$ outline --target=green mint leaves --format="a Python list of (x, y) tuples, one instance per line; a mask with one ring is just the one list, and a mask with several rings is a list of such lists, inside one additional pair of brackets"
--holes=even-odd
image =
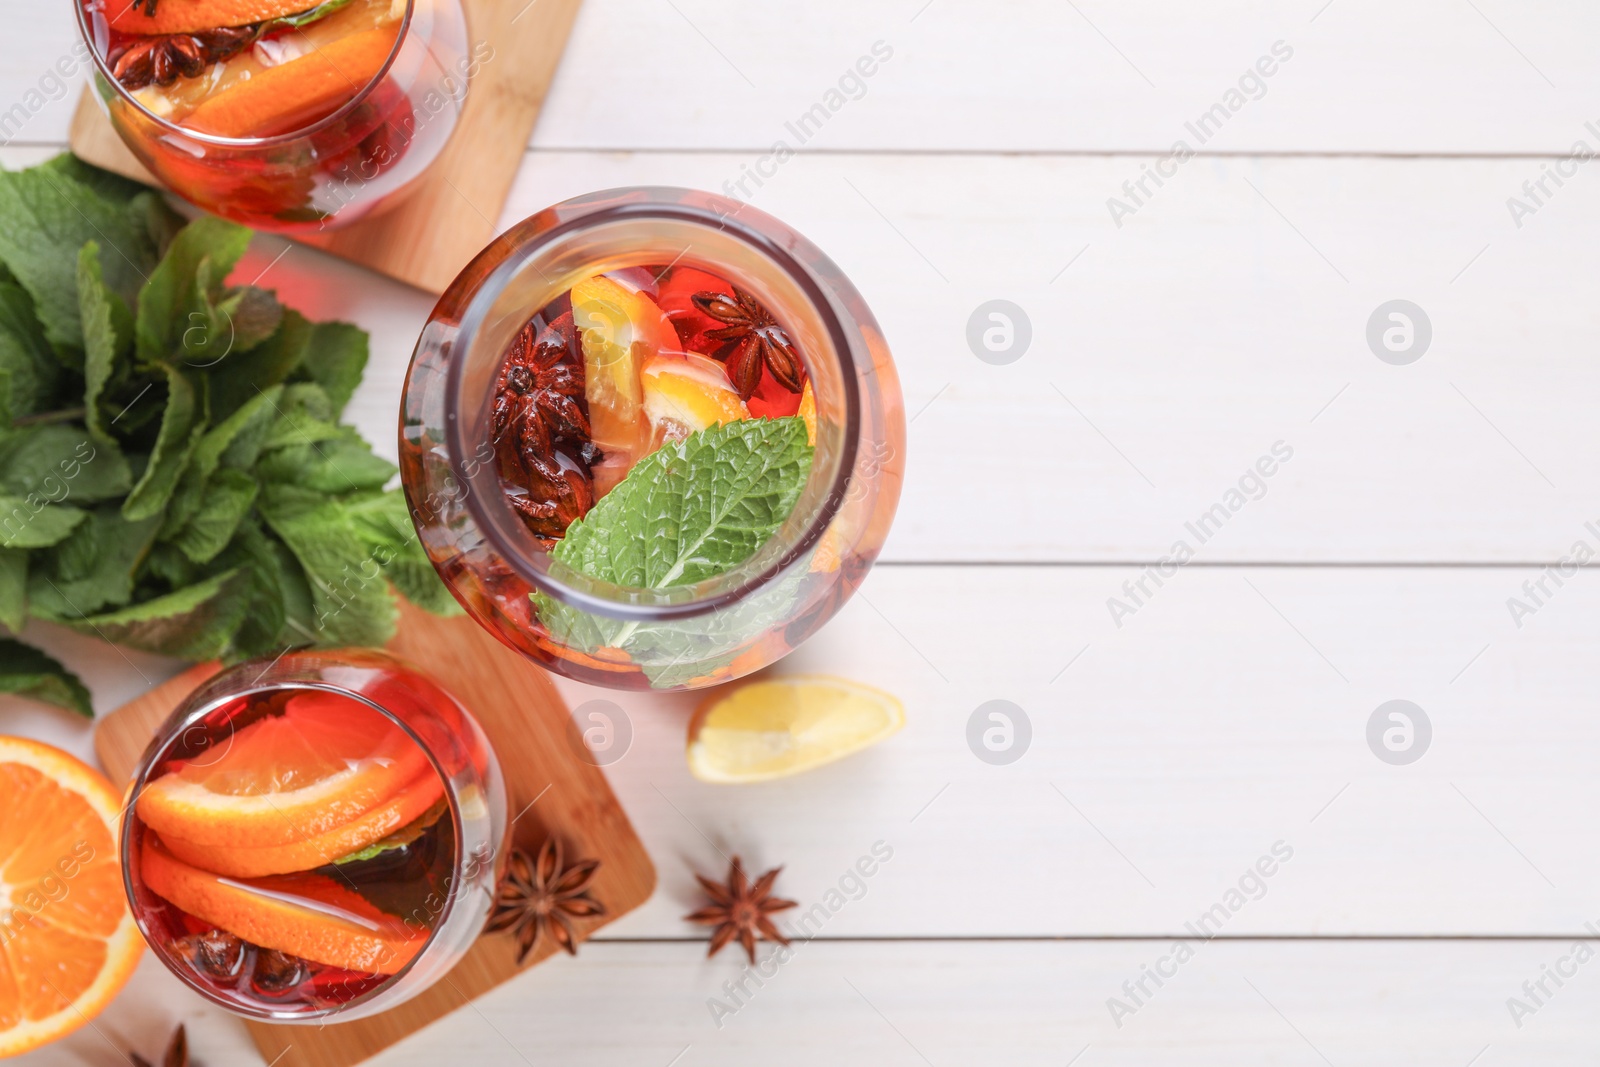
[[(630, 588), (658, 591), (688, 585), (725, 573), (752, 557), (790, 515), (809, 476), (813, 455), (801, 417), (747, 419), (712, 427), (666, 445), (645, 458), (582, 519), (570, 527), (551, 553), (557, 561), (590, 578)], [(739, 605), (698, 618), (662, 623), (627, 622), (586, 613), (541, 594), (535, 596), (541, 619), (557, 639), (591, 653), (602, 646), (626, 649), (657, 687), (670, 687), (706, 672), (708, 662), (728, 654), (783, 614), (797, 593), (799, 572), (792, 572)]]
[[(395, 590), (429, 610), (448, 614), (458, 609), (418, 544), (400, 490), (385, 490), (396, 470), (339, 420), (368, 361), (367, 335), (348, 323), (311, 323), (261, 288), (226, 284), (252, 236), (245, 228), (208, 217), (184, 224), (155, 193), (64, 155), (23, 172), (0, 172), (0, 625), (15, 634), (33, 617), (153, 653), (195, 659), (274, 655), (288, 647), (386, 643), (396, 627)], [(0, 689), (90, 714), (89, 694), (67, 668), (26, 644), (0, 636)]]

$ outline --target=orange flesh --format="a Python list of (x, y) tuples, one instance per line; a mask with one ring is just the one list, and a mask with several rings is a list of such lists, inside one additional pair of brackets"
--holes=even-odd
[(159, 841), (147, 835), (141, 854), (141, 875), (146, 886), (181, 910), (249, 942), (318, 963), (366, 973), (394, 974), (414, 958), (430, 934), (383, 912), (335, 880), (308, 872), (247, 880), (228, 879), (178, 861)]
[(389, 26), (353, 33), (328, 42), (316, 50), (281, 65), (265, 68), (204, 100), (183, 121), (183, 125), (198, 131), (224, 137), (267, 137), (300, 129), (327, 116), (363, 89), (382, 70), (394, 46), (399, 27)]
[(0, 939), (0, 1057), (13, 1055), (57, 1038), (96, 1015), (129, 977), (144, 946), (127, 913), (112, 827), (118, 811), (118, 799), (102, 776), (67, 754), (38, 743), (15, 738), (0, 738)]
[(203, 845), (165, 834), (162, 840), (176, 859), (218, 874), (240, 877), (255, 877), (309, 870), (363, 849), (419, 818), (443, 796), (443, 785), (431, 767), (396, 795), (356, 819), (320, 835), (286, 845), (260, 847)]
[(132, 8), (135, 0), (106, 0), (105, 13), (109, 24), (118, 32), (142, 35), (157, 35), (198, 32), (225, 27), (242, 26), (307, 11), (321, 0), (158, 0), (154, 16)]
[(200, 845), (256, 848), (293, 844), (322, 835), (369, 813), (431, 768), (421, 749), (403, 731), (365, 705), (336, 694), (306, 690), (289, 699), (283, 713), (258, 720), (147, 785), (137, 800), (137, 815), (153, 829)]

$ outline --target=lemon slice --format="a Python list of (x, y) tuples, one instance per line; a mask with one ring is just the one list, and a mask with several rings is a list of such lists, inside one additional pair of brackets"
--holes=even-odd
[(848, 680), (823, 676), (795, 676), (743, 685), (704, 704), (691, 721), (687, 756), (691, 773), (700, 780), (719, 784), (763, 781), (795, 774), (853, 754), (897, 732), (906, 721), (902, 702), (886, 692)]

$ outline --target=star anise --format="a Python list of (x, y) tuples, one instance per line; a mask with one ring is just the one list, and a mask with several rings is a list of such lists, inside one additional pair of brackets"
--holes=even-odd
[(744, 948), (751, 964), (755, 963), (755, 943), (758, 938), (787, 946), (789, 941), (769, 918), (771, 914), (797, 906), (795, 901), (770, 896), (772, 887), (782, 868), (770, 869), (752, 884), (748, 881), (739, 857), (735, 856), (731, 862), (726, 884), (719, 884), (696, 873), (696, 879), (714, 903), (684, 916), (687, 921), (714, 927), (707, 956), (713, 956), (735, 937)]
[(508, 494), (511, 503), (532, 533), (545, 539), (559, 536), (594, 504), (594, 490), (590, 469), (603, 455), (591, 442), (589, 420), (575, 398), (585, 395), (583, 368), (567, 360), (569, 345), (558, 329), (553, 338), (538, 340), (534, 322), (518, 333), (501, 373), (491, 414), (492, 432), (502, 478), (523, 491)]
[[(181, 1023), (172, 1034), (162, 1059), (162, 1067), (187, 1067), (189, 1060), (185, 1027)], [(129, 1053), (129, 1058), (136, 1067), (153, 1067), (150, 1063), (136, 1053)]]
[(798, 351), (768, 310), (748, 293), (734, 285), (733, 296), (713, 291), (696, 293), (690, 298), (697, 308), (726, 326), (706, 331), (706, 338), (727, 342), (715, 352), (717, 358), (724, 360), (729, 377), (743, 399), (748, 400), (757, 389), (763, 365), (787, 391), (797, 393), (802, 391), (802, 362)]
[(193, 78), (199, 75), (211, 64), (231, 57), (252, 44), (257, 35), (257, 26), (218, 28), (197, 33), (182, 33), (137, 37), (113, 50), (108, 57), (113, 75), (126, 89), (135, 90), (153, 83), (162, 86), (170, 85), (180, 76)]
[(547, 838), (533, 860), (521, 849), (511, 850), (507, 870), (497, 889), (486, 932), (513, 931), (519, 940), (518, 965), (522, 964), (548, 934), (568, 955), (576, 955), (577, 936), (571, 920), (606, 915), (604, 906), (587, 895), (600, 862), (596, 860), (582, 860), (564, 867), (562, 846), (555, 836)]

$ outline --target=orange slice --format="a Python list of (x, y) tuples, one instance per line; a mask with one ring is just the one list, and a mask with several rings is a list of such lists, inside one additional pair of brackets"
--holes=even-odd
[(225, 137), (264, 137), (293, 131), (318, 121), (362, 90), (382, 69), (393, 49), (398, 27), (390, 26), (353, 33), (329, 41), (310, 53), (277, 66), (268, 67), (205, 99), (182, 121), (186, 128)]
[(47, 745), (12, 737), (0, 737), (0, 890), (0, 1058), (15, 1055), (57, 1039), (94, 1018), (130, 978), (144, 946), (123, 895), (115, 838), (120, 800), (102, 775), (68, 754)]
[(356, 819), (314, 837), (284, 845), (257, 847), (204, 845), (166, 834), (162, 840), (174, 857), (193, 866), (222, 875), (247, 878), (306, 871), (362, 850), (422, 816), (443, 796), (443, 786), (437, 774), (430, 768), (398, 793)]
[(656, 443), (669, 439), (679, 439), (710, 426), (750, 418), (750, 411), (733, 386), (722, 364), (702, 355), (690, 353), (682, 356), (658, 356), (645, 364), (641, 375), (644, 411), (653, 428)]
[(382, 911), (334, 879), (309, 873), (274, 876), (244, 881), (212, 874), (179, 861), (152, 835), (147, 834), (140, 855), (140, 874), (146, 887), (188, 914), (251, 943), (319, 963), (367, 973), (394, 974), (414, 958), (426, 942), (431, 931), (411, 927), (398, 918)]
[(609, 276), (596, 276), (577, 283), (570, 291), (573, 319), (584, 352), (586, 394), (594, 443), (608, 455), (619, 452), (629, 465), (648, 451), (648, 427), (644, 417), (641, 370), (648, 361), (666, 352), (681, 352), (681, 343), (672, 322), (647, 294), (629, 288)]
[(282, 714), (259, 719), (147, 785), (137, 800), (137, 815), (154, 830), (198, 845), (260, 848), (305, 842), (362, 817), (391, 798), (430, 767), (422, 750), (399, 728), (362, 703), (334, 693), (307, 690), (290, 697)]
[(143, 0), (106, 0), (105, 15), (112, 28), (125, 34), (156, 35), (197, 32), (220, 28), (242, 26), (299, 13), (316, 6), (319, 0), (159, 0), (152, 15), (133, 8), (135, 3), (143, 4)]
[(802, 417), (807, 429), (808, 443), (815, 446), (816, 440), (816, 408), (815, 397), (811, 383), (808, 379), (804, 385), (797, 413)]

